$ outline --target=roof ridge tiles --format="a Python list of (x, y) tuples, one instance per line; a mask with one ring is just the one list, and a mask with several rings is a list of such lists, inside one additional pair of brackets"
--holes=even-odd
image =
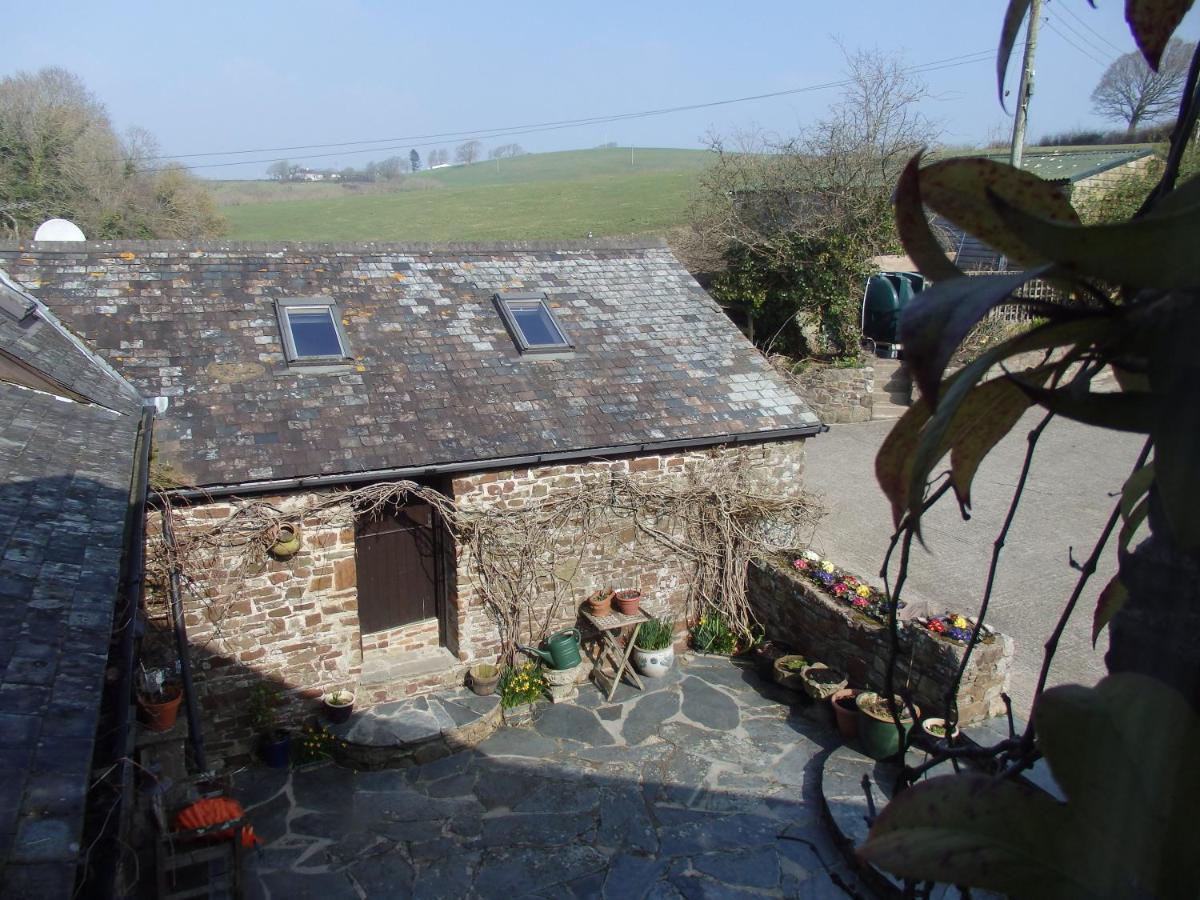
[(35, 251), (39, 253), (74, 253), (110, 250), (114, 252), (137, 251), (164, 251), (191, 252), (218, 251), (297, 252), (350, 253), (361, 255), (400, 253), (438, 255), (513, 252), (554, 252), (631, 251), (667, 249), (666, 239), (655, 236), (546, 241), (423, 242), (386, 242), (238, 241), (217, 239), (202, 241), (160, 240), (120, 240), (61, 242), (0, 241), (0, 251)]

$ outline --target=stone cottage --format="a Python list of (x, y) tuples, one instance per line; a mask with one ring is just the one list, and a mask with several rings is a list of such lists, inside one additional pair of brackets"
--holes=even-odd
[[(179, 486), (166, 492), (179, 533), (237, 519), (254, 503), (297, 515), (302, 547), (295, 555), (242, 569), (217, 554), (208, 570), (192, 573), (184, 611), (211, 750), (218, 755), (244, 748), (245, 699), (252, 685), (267, 679), (302, 699), (336, 688), (354, 689), (361, 704), (391, 699), (458, 681), (471, 661), (495, 659), (500, 639), (464, 547), (456, 547), (436, 504), (415, 498), (339, 525), (308, 514), (314, 506), (361, 485), (413, 482), (464, 509), (515, 509), (606, 478), (648, 487), (718, 476), (735, 457), (775, 494), (800, 493), (805, 439), (825, 428), (660, 242), (628, 240), (616, 243), (414, 246), (137, 243), (0, 244), (0, 261), (156, 406), (154, 460)], [(639, 588), (659, 610), (683, 618), (691, 565), (625, 522), (603, 532), (561, 536), (571, 550), (530, 604), (546, 628), (574, 623), (578, 602), (600, 586)], [(149, 541), (157, 540), (159, 521), (152, 516)]]

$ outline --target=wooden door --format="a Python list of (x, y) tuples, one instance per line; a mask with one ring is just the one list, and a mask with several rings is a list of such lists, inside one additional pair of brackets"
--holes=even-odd
[(426, 504), (413, 504), (381, 514), (360, 518), (356, 525), (355, 540), (360, 631), (370, 633), (435, 617), (438, 613), (440, 534), (432, 508)]

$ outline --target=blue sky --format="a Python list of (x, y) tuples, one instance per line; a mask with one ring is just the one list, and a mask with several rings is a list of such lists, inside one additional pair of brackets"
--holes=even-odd
[[(206, 2), (193, 4), (63, 2), (48, 8), (26, 3), (5, 12), (6, 50), (0, 74), (58, 64), (78, 73), (103, 102), (118, 128), (137, 124), (157, 135), (166, 153), (179, 154), (403, 137), (403, 146), (421, 143), (408, 136), (599, 116), (779, 91), (836, 80), (844, 68), (839, 45), (900, 50), (912, 66), (994, 49), (1005, 4), (1002, 0), (869, 0), (766, 2), (608, 2), (604, 4), (511, 0), (505, 3), (338, 2)], [(1099, 0), (1095, 11), (1083, 0), (1048, 0), (1039, 51), (1030, 135), (1102, 123), (1090, 113), (1089, 95), (1108, 61), (1134, 47), (1122, 17), (1121, 0)], [(826, 90), (657, 117), (484, 140), (487, 146), (514, 140), (531, 152), (588, 147), (608, 141), (645, 146), (700, 147), (705, 135), (754, 128), (790, 135), (820, 116), (837, 94)], [(941, 123), (946, 143), (975, 143), (1011, 126), (995, 99), (991, 58), (926, 73), (933, 96), (923, 111)], [(313, 166), (359, 164), (396, 151), (383, 150), (307, 160), (301, 151), (285, 155)], [(252, 177), (263, 173), (264, 163), (197, 170), (208, 177)], [(1191, 40), (1200, 35), (1200, 12), (1191, 12), (1180, 33)], [(229, 161), (230, 156), (189, 159), (195, 165)], [(257, 161), (285, 154), (264, 152), (241, 158)]]

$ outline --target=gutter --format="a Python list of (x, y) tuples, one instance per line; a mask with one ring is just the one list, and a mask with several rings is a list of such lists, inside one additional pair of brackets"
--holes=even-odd
[(133, 681), (137, 613), (140, 608), (144, 586), (145, 513), (148, 491), (150, 453), (154, 406), (144, 406), (142, 410), (135, 450), (135, 465), (132, 474), (124, 537), (126, 550), (122, 574), (124, 601), (118, 626), (121, 636), (118, 664), (119, 678), (116, 696), (115, 724), (109, 752), (109, 763), (120, 766), (120, 786), (97, 840), (107, 844), (108, 852), (101, 854), (95, 886), (98, 896), (113, 897), (118, 895), (117, 883), (124, 844), (121, 836), (127, 832), (133, 791), (132, 738)]
[(165, 501), (201, 501), (236, 495), (240, 496), (328, 486), (347, 486), (385, 480), (426, 478), (442, 475), (525, 467), (553, 463), (592, 461), (613, 456), (636, 455), (674, 449), (695, 449), (723, 445), (746, 445), (792, 438), (807, 438), (828, 431), (829, 425), (818, 423), (813, 425), (762, 432), (724, 434), (705, 438), (692, 438), (610, 446), (419, 466), (396, 467), (335, 474), (213, 485), (204, 488), (176, 489), (157, 493), (151, 502), (158, 504)]

